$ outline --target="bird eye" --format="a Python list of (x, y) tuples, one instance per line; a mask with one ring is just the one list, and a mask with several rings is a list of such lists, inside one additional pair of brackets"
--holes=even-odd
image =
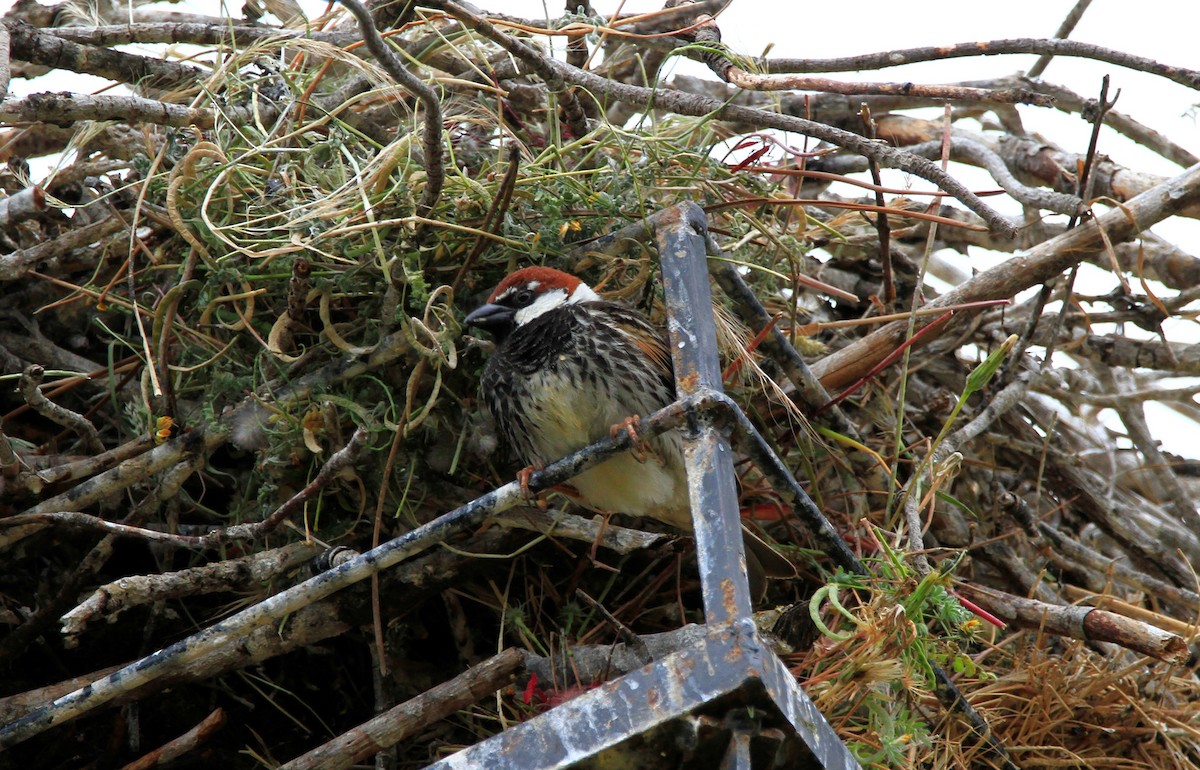
[(527, 289), (519, 292), (514, 299), (515, 304), (519, 307), (523, 307), (529, 305), (533, 299), (533, 292)]

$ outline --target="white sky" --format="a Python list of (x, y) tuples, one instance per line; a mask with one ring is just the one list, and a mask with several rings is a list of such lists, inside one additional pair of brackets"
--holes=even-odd
[[(825, 58), (921, 46), (1007, 38), (1051, 37), (1076, 0), (975, 0), (918, 6), (889, 0), (854, 0), (835, 7), (795, 0), (733, 0), (719, 19), (724, 41), (741, 54), (758, 55), (770, 47), (770, 56)], [(1195, 0), (1094, 0), (1070, 38), (1154, 59), (1165, 64), (1200, 70), (1200, 48), (1194, 38), (1200, 22), (1200, 3)], [(1098, 94), (1102, 75), (1111, 75), (1110, 94), (1121, 91), (1116, 108), (1158, 131), (1200, 156), (1200, 93), (1158, 77), (1099, 62), (1057, 56), (1042, 77), (1090, 98)], [(1037, 58), (1033, 54), (954, 59), (860, 73), (829, 73), (837, 79), (934, 83), (993, 78), (1029, 69)], [(1051, 109), (1020, 107), (1025, 125), (1069, 152), (1085, 152), (1091, 127), (1080, 119)], [(1102, 133), (1100, 151), (1130, 168), (1166, 176), (1180, 173), (1180, 168), (1108, 130)], [(1196, 427), (1157, 405), (1148, 405), (1153, 427), (1169, 450), (1193, 457), (1200, 456)], [(534, 18), (558, 17), (565, 4), (536, 0), (473, 0), (484, 9)], [(21, 95), (37, 90), (91, 90), (103, 82), (70, 73), (60, 78), (13, 82), (10, 94)], [(1155, 232), (1200, 255), (1200, 221), (1179, 219), (1155, 227)], [(651, 11), (662, 7), (662, 0), (592, 0), (599, 13)], [(215, 0), (192, 0), (177, 5), (161, 4), (164, 9), (218, 15), (224, 6)], [(1169, 332), (1175, 341), (1200, 341), (1200, 331), (1194, 323), (1174, 326)], [(977, 189), (994, 188), (980, 171), (955, 169), (955, 174)], [(983, 270), (1005, 257), (976, 251), (965, 266)], [(928, 190), (926, 182), (897, 175), (884, 183)], [(706, 74), (702, 65), (677, 59), (670, 66), (691, 74)], [(326, 7), (320, 0), (300, 0), (315, 17)], [(240, 15), (241, 0), (228, 4), (233, 15)], [(0, 13), (10, 7), (13, 0), (0, 0)]]

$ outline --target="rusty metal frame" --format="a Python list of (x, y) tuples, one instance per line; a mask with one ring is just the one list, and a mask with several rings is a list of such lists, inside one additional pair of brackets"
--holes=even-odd
[[(706, 620), (710, 627), (749, 617), (753, 612), (740, 527), (738, 495), (727, 430), (716, 425), (717, 414), (711, 410), (693, 410), (682, 430), (688, 483), (702, 587)], [(706, 256), (707, 219), (699, 206), (687, 202), (666, 210), (655, 232), (661, 265), (678, 399), (722, 391), (722, 381)]]
[[(708, 632), (701, 641), (554, 708), (542, 715), (431, 765), (428, 770), (551, 770), (571, 767), (606, 751), (641, 751), (658, 766), (693, 766), (740, 770), (773, 767), (812, 767), (836, 770), (858, 768), (857, 762), (781, 661), (758, 634), (754, 623), (741, 536), (737, 490), (729, 434), (734, 427), (760, 453), (765, 444), (739, 408), (723, 394), (706, 258), (707, 223), (702, 209), (689, 201), (655, 215), (654, 232), (661, 260), (678, 399), (669, 409), (683, 409), (686, 465)], [(824, 538), (837, 550), (836, 561), (854, 558), (793, 478), (788, 489), (824, 523)], [(653, 743), (666, 732), (670, 740)], [(772, 471), (783, 467), (775, 458)]]
[[(557, 770), (570, 767), (610, 749), (622, 750), (626, 757), (639, 746), (639, 736), (670, 730), (672, 756), (664, 757), (662, 744), (657, 742), (655, 764), (632, 762), (630, 766), (718, 766), (701, 732), (705, 716), (734, 716), (724, 721), (723, 766), (748, 770), (752, 767), (806, 767), (843, 770), (860, 767), (786, 667), (757, 634), (752, 620), (747, 619), (711, 629), (702, 641), (564, 703), (539, 716), (429, 766), (426, 770)], [(751, 764), (753, 742), (761, 735), (777, 745), (765, 760)], [(754, 712), (753, 724), (738, 724), (749, 712)]]

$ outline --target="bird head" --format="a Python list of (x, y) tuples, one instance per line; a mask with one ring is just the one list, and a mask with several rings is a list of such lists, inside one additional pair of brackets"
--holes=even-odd
[(508, 275), (493, 291), (485, 304), (475, 310), (466, 317), (465, 324), (489, 331), (499, 341), (517, 328), (549, 311), (566, 304), (600, 300), (599, 295), (580, 279), (564, 272), (544, 267), (530, 267), (518, 270)]

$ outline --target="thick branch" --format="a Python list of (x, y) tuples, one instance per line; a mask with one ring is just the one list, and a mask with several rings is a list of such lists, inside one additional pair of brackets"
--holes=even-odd
[(0, 104), (0, 123), (53, 123), (117, 120), (179, 126), (195, 125), (200, 128), (211, 128), (215, 123), (216, 114), (213, 110), (194, 108), (133, 96), (96, 96), (66, 92), (51, 93), (47, 92), (16, 99), (8, 99)]
[(1168, 662), (1179, 663), (1186, 661), (1188, 654), (1187, 644), (1181, 637), (1158, 628), (1095, 607), (1051, 605), (1040, 601), (1014, 596), (975, 585), (961, 585), (958, 589), (1000, 618), (1019, 627), (1045, 631), (1054, 634), (1087, 641), (1109, 642)]
[(21, 21), (6, 20), (4, 24), (11, 38), (11, 55), (13, 59), (55, 68), (88, 74), (131, 85), (166, 90), (195, 86), (203, 74), (201, 70), (187, 65), (139, 56), (116, 50), (74, 43), (37, 29)]
[[(930, 303), (929, 307), (942, 307), (959, 303), (1008, 298), (1022, 290), (1046, 281), (1104, 247), (1099, 231), (1104, 230), (1109, 240), (1115, 242), (1123, 241), (1200, 200), (1200, 166), (1196, 166), (1128, 201), (1122, 208), (1111, 211), (1091, 222), (1038, 245), (1025, 255), (1017, 256), (994, 268), (979, 274)], [(876, 331), (817, 362), (812, 368), (827, 389), (836, 390), (846, 387), (864, 375), (903, 341), (909, 324), (898, 320)], [(921, 342), (927, 344), (946, 330), (944, 326), (936, 334)]]
[(741, 88), (757, 91), (781, 91), (788, 90), (813, 91), (846, 95), (867, 95), (922, 98), (941, 101), (948, 100), (968, 102), (1016, 103), (1047, 107), (1053, 105), (1053, 98), (1028, 88), (986, 89), (956, 85), (904, 83), (856, 83), (816, 77), (806, 77), (791, 75), (758, 75), (733, 67), (728, 73), (728, 82)]
[(55, 37), (81, 44), (96, 46), (109, 46), (133, 44), (163, 44), (226, 45), (231, 43), (244, 46), (271, 39), (296, 39), (313, 40), (340, 47), (344, 47), (362, 40), (361, 34), (351, 29), (326, 31), (312, 29), (296, 30), (262, 26), (231, 26), (224, 23), (174, 22), (146, 22), (125, 25), (58, 27), (52, 32)]
[(391, 746), (497, 690), (513, 682), (524, 666), (524, 655), (516, 648), (509, 648), (448, 681), (444, 682), (348, 731), (336, 738), (281, 766), (280, 770), (338, 770), (349, 767)]

